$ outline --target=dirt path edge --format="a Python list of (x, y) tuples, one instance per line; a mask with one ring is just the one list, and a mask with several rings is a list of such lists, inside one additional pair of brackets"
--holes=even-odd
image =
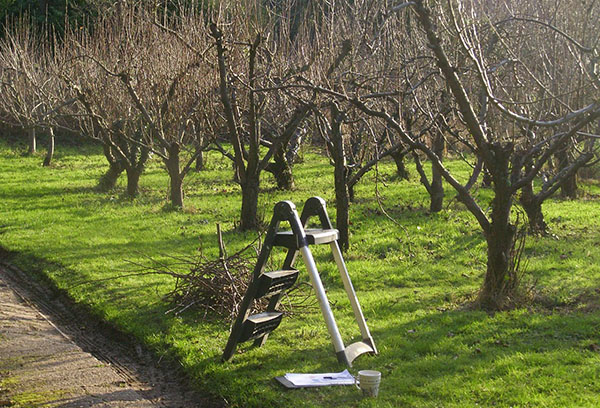
[(97, 318), (83, 305), (77, 304), (63, 291), (52, 285), (48, 278), (39, 271), (32, 271), (33, 276), (24, 272), (10, 262), (16, 254), (0, 247), (0, 273), (10, 288), (25, 302), (32, 306), (65, 337), (106, 365), (110, 365), (128, 384), (134, 385), (143, 398), (160, 407), (176, 408), (181, 407), (202, 407), (213, 408), (226, 406), (225, 402), (217, 396), (203, 394), (194, 388), (191, 381), (176, 363), (159, 357), (134, 340), (133, 337)]

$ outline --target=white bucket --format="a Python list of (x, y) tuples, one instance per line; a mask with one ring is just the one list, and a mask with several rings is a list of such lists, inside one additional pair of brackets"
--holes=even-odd
[(358, 376), (355, 381), (356, 381), (356, 387), (363, 391), (363, 395), (373, 397), (377, 397), (381, 380), (381, 372), (372, 370), (362, 370), (358, 372)]

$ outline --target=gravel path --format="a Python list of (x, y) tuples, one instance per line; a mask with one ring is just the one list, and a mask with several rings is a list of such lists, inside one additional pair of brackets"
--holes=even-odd
[(24, 275), (16, 269), (0, 266), (0, 407), (113, 407), (136, 408), (165, 407), (214, 407), (223, 405), (211, 399), (197, 395), (181, 383), (181, 377), (171, 369), (156, 367), (153, 356), (136, 346), (133, 353), (125, 348), (123, 342), (111, 338), (86, 320), (85, 325), (61, 303), (42, 289), (23, 284)]

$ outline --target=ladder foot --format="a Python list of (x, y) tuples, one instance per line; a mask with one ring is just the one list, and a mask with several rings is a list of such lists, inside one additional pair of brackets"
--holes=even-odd
[(351, 367), (354, 360), (358, 357), (363, 354), (378, 354), (373, 344), (372, 339), (367, 339), (365, 340), (353, 343), (348, 346), (343, 350), (337, 353), (338, 361)]
[(345, 365), (349, 367), (352, 367), (352, 361), (349, 361), (346, 355), (346, 351), (344, 350), (337, 352), (336, 355), (339, 363)]
[(371, 353), (377, 356), (378, 352), (372, 337), (367, 337), (369, 338), (365, 338), (361, 341), (371, 347), (372, 351)]

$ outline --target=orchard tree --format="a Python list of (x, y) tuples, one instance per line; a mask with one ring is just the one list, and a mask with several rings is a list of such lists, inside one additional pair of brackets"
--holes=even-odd
[[(448, 171), (430, 148), (420, 146), (440, 170), (446, 181), (456, 189), (458, 197), (475, 217), (484, 232), (487, 243), (487, 273), (478, 299), (484, 308), (498, 309), (507, 306), (517, 285), (514, 253), (516, 228), (510, 217), (516, 194), (537, 176), (553, 154), (580, 132), (588, 130), (600, 116), (600, 101), (598, 92), (590, 92), (582, 105), (569, 107), (566, 112), (547, 112), (546, 116), (528, 117), (517, 111), (526, 101), (515, 99), (500, 99), (498, 89), (508, 98), (515, 87), (507, 85), (507, 76), (511, 85), (515, 85), (517, 75), (530, 79), (529, 85), (537, 84), (537, 98), (527, 102), (535, 104), (550, 98), (559, 103), (561, 96), (571, 88), (569, 81), (561, 83), (561, 93), (548, 91), (546, 84), (556, 79), (549, 75), (545, 78), (536, 75), (531, 67), (546, 62), (545, 53), (529, 53), (526, 58), (517, 58), (515, 42), (522, 38), (512, 30), (498, 30), (498, 21), (504, 16), (486, 14), (485, 5), (466, 2), (450, 2), (448, 6), (429, 6), (423, 1), (410, 2), (410, 12), (414, 12), (461, 116), (462, 121), (491, 177), (493, 194), (490, 214), (486, 213), (464, 186)], [(495, 113), (507, 119), (496, 123), (504, 124), (508, 121), (520, 127), (545, 130), (534, 146), (522, 143), (518, 133), (507, 135), (503, 128), (494, 128), (476, 113), (477, 106), (466, 85), (484, 89), (487, 98)], [(476, 73), (476, 84), (467, 84), (465, 75), (454, 67), (444, 45), (443, 33), (453, 32), (458, 38)], [(500, 37), (502, 45), (492, 58), (485, 58), (485, 44), (496, 36)], [(571, 63), (579, 65), (579, 58), (586, 59), (582, 49), (574, 50), (573, 60), (555, 60), (547, 62), (558, 67)], [(550, 28), (543, 39), (558, 46), (564, 41), (572, 43), (573, 38), (553, 35), (554, 31)], [(565, 2), (559, 12), (571, 13), (576, 5), (572, 2)], [(525, 33), (538, 30), (522, 20), (521, 30)], [(505, 66), (513, 71), (506, 76), (501, 72)], [(506, 59), (512, 59), (511, 63), (504, 65)], [(439, 30), (445, 24), (447, 31)], [(593, 78), (588, 85), (594, 87)]]
[(37, 88), (43, 85), (47, 78), (40, 64), (43, 52), (43, 43), (36, 32), (29, 27), (24, 19), (5, 31), (4, 37), (0, 45), (0, 65), (2, 72), (2, 92), (4, 96), (0, 101), (2, 105), (1, 113), (3, 121), (13, 126), (17, 126), (28, 133), (28, 153), (33, 154), (37, 152), (36, 128), (42, 113), (40, 108), (43, 103)]
[(55, 146), (54, 128), (60, 127), (59, 118), (60, 110), (75, 102), (56, 74), (56, 68), (59, 61), (52, 51), (53, 45), (48, 37), (40, 34), (28, 24), (28, 20), (24, 18), (15, 21), (12, 25), (6, 27), (4, 34), (0, 40), (0, 91), (4, 97), (0, 101), (0, 120), (12, 126), (17, 127), (28, 133), (28, 151), (30, 155), (37, 152), (37, 142), (36, 131), (47, 131), (48, 145), (43, 164), (49, 166), (53, 157)]
[[(464, 1), (452, 1), (442, 4), (423, 1), (410, 1), (393, 7), (385, 12), (387, 24), (399, 14), (416, 20), (418, 28), (412, 35), (422, 37), (428, 48), (421, 48), (422, 58), (433, 60), (448, 90), (451, 106), (458, 114), (450, 134), (456, 142), (472, 148), (478, 160), (470, 176), (461, 180), (447, 168), (431, 146), (416, 132), (409, 129), (391, 113), (388, 97), (397, 90), (377, 88), (381, 98), (372, 98), (373, 93), (360, 88), (355, 92), (345, 92), (312, 84), (307, 86), (353, 105), (369, 116), (382, 120), (410, 147), (425, 154), (444, 179), (457, 192), (457, 198), (477, 220), (487, 242), (487, 269), (478, 299), (480, 306), (487, 309), (500, 309), (510, 306), (518, 289), (518, 250), (516, 246), (517, 228), (511, 215), (515, 200), (521, 190), (538, 176), (556, 152), (579, 135), (594, 133), (596, 121), (600, 118), (600, 105), (596, 74), (588, 69), (594, 52), (586, 52), (595, 44), (582, 44), (558, 28), (546, 25), (547, 31), (540, 32), (538, 24), (520, 20), (519, 31), (513, 29), (499, 30), (500, 23), (508, 17), (500, 11), (503, 7)], [(585, 71), (587, 93), (578, 106), (569, 106), (564, 111), (546, 112), (540, 108), (534, 110), (530, 107), (550, 99), (559, 104), (564, 96), (569, 94), (571, 82), (560, 82), (560, 92), (548, 92), (548, 84), (556, 79), (550, 75), (544, 77), (538, 76), (533, 68), (540, 64), (556, 64), (557, 69), (566, 64), (575, 64)], [(548, 61), (544, 52), (531, 53), (520, 58), (516, 51), (519, 38), (532, 33), (537, 35), (545, 35), (544, 41), (555, 46), (568, 43), (572, 50), (572, 59)], [(483, 166), (487, 169), (492, 181), (492, 202), (481, 202), (471, 190)], [(523, 138), (523, 128), (538, 136), (533, 145)], [(556, 12), (572, 13), (577, 4), (570, 2)], [(528, 87), (529, 100), (521, 100), (522, 87)], [(455, 47), (448, 51), (448, 44), (458, 44), (461, 52), (457, 56)], [(524, 105), (537, 114), (531, 118), (523, 109)], [(493, 42), (498, 44), (490, 51)]]
[[(276, 26), (281, 30), (283, 26), (275, 24), (279, 17), (271, 13), (256, 2), (246, 1), (231, 4), (216, 17), (221, 18), (210, 24), (210, 31), (215, 47), (215, 60), (218, 71), (218, 88), (220, 108), (216, 108), (224, 119), (227, 138), (233, 151), (229, 153), (221, 147), (221, 151), (233, 161), (236, 181), (240, 184), (242, 195), (240, 222), (240, 230), (255, 229), (259, 227), (258, 212), (258, 198), (260, 190), (260, 179), (262, 172), (268, 168), (273, 157), (278, 158), (274, 164), (283, 164), (280, 157), (295, 134), (301, 130), (304, 122), (311, 110), (310, 96), (295, 95), (292, 91), (285, 93), (281, 85), (287, 83), (298, 71), (306, 70), (308, 65), (302, 47), (289, 43), (288, 37), (280, 31), (274, 31)], [(289, 173), (289, 167), (283, 165), (281, 169)], [(290, 184), (289, 178), (281, 184)]]
[(114, 188), (120, 175), (125, 171), (127, 175), (126, 194), (132, 198), (139, 194), (139, 180), (151, 150), (141, 144), (144, 127), (129, 97), (116, 78), (108, 74), (102, 67), (113, 66), (136, 51), (136, 45), (123, 40), (118, 35), (124, 33), (111, 28), (116, 17), (110, 16), (98, 23), (93, 34), (86, 31), (68, 32), (61, 47), (56, 51), (62, 53), (62, 58), (65, 62), (59, 74), (65, 83), (77, 98), (77, 109), (71, 110), (71, 124), (75, 131), (101, 143), (104, 155), (109, 164), (109, 168), (100, 178), (99, 187), (103, 192)]
[(122, 7), (96, 24), (95, 29), (85, 38), (74, 37), (70, 47), (78, 51), (73, 60), (77, 61), (76, 72), (65, 77), (73, 87), (86, 114), (86, 122), (92, 136), (101, 140), (115, 174), (124, 168), (128, 176), (128, 195), (137, 195), (139, 178), (150, 153), (161, 158), (169, 176), (169, 194), (171, 205), (182, 209), (184, 202), (183, 181), (210, 140), (202, 135), (202, 112), (213, 77), (209, 65), (205, 63), (203, 51), (208, 37), (202, 31), (202, 16), (180, 14), (172, 17), (164, 16), (158, 24), (152, 10), (138, 5)]

